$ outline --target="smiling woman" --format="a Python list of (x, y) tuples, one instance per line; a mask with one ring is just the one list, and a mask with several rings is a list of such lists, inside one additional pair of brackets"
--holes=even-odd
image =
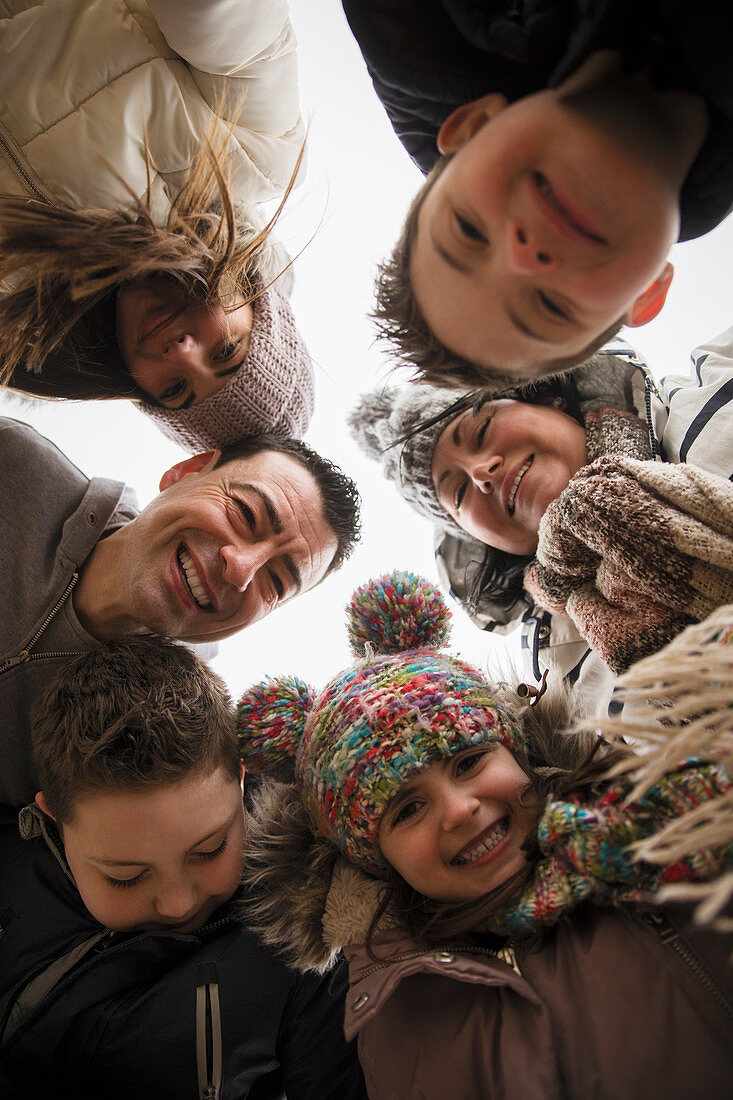
[(235, 373), (243, 364), (248, 352), (254, 319), (253, 305), (237, 293), (228, 309), (217, 303), (209, 305), (188, 299), (163, 281), (149, 280), (124, 285), (116, 296), (116, 330), (119, 349), (129, 373), (142, 390), (159, 404), (181, 410), (203, 401), (221, 389), (227, 377)]
[[(304, 131), (299, 111), (295, 49), (285, 0), (243, 6), (224, 0), (201, 9), (189, 0), (144, 2), (133, 16), (126, 6), (102, 0), (91, 14), (83, 0), (44, 5), (2, 22), (0, 50), (15, 122), (0, 144), (0, 273), (5, 292), (0, 299), (0, 379), (14, 389), (33, 396), (78, 399), (130, 398), (168, 435), (194, 452), (262, 431), (301, 437), (313, 411), (312, 363), (295, 325), (288, 299), (288, 259), (270, 235), (301, 167)], [(45, 60), (28, 88), (29, 51)], [(280, 204), (269, 222), (256, 212), (258, 205), (274, 200)], [(86, 159), (68, 164), (61, 151), (76, 146)], [(64, 42), (63, 60), (44, 47), (48, 40)], [(97, 147), (89, 142), (90, 110), (100, 136)], [(101, 55), (107, 63), (90, 74), (88, 57)], [(157, 104), (167, 102), (166, 125), (161, 129)], [(150, 92), (151, 72), (165, 85)], [(32, 126), (26, 118), (26, 102), (34, 105)], [(54, 90), (64, 88), (61, 113)], [(126, 91), (121, 107), (118, 90), (124, 79)]]
[(465, 411), (444, 427), (434, 447), (431, 474), (438, 501), (464, 531), (485, 544), (515, 555), (533, 554), (537, 546), (539, 523), (549, 504), (558, 497), (573, 476), (587, 461), (586, 432), (579, 422), (554, 405), (535, 405), (510, 399), (486, 402)]
[[(558, 673), (601, 712), (610, 698), (614, 674), (658, 648), (730, 591), (727, 570), (718, 578), (708, 546), (725, 534), (731, 458), (724, 448), (703, 449), (701, 436), (724, 426), (730, 415), (728, 333), (695, 352), (692, 379), (671, 378), (658, 387), (633, 349), (618, 345), (561, 379), (541, 381), (518, 390), (457, 392), (412, 385), (366, 394), (351, 414), (350, 427), (363, 450), (378, 461), (406, 501), (435, 524), (436, 559), (443, 583), (481, 630), (518, 633), (523, 678), (540, 683), (545, 672)], [(714, 474), (704, 493), (721, 502), (719, 517), (711, 503), (703, 516), (693, 504), (692, 490), (670, 489), (705, 477)], [(719, 593), (699, 612), (692, 584), (682, 598), (677, 586), (688, 576), (705, 576), (705, 591)], [(687, 473), (681, 466), (699, 439), (695, 464), (704, 468)], [(697, 523), (698, 542), (686, 544), (680, 532)], [(680, 561), (661, 534), (674, 529)]]

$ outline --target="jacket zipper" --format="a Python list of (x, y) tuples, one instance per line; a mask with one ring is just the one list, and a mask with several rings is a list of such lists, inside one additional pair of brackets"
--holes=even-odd
[(649, 375), (645, 373), (645, 404), (646, 418), (653, 458), (658, 460), (665, 461), (663, 450), (661, 444), (657, 438), (654, 429), (651, 408), (651, 402), (652, 392), (661, 401), (659, 393), (653, 381)]
[(49, 197), (42, 191), (24, 167), (21, 162), (11, 143), (0, 127), (0, 147), (11, 167), (22, 182), (35, 198), (46, 205), (57, 205), (50, 201)]
[(199, 1100), (219, 1100), (222, 1080), (222, 1037), (218, 977), (215, 963), (211, 961), (206, 963), (198, 964), (196, 968), (196, 1050)]
[(56, 657), (69, 657), (77, 655), (78, 651), (72, 652), (62, 652), (51, 654), (31, 654), (31, 650), (37, 642), (51, 621), (68, 597), (79, 579), (79, 573), (74, 573), (66, 589), (26, 647), (15, 656), (6, 660), (0, 667), (0, 674), (28, 661), (51, 656)]
[(647, 921), (652, 924), (663, 942), (670, 947), (687, 966), (701, 984), (711, 995), (728, 1019), (733, 1020), (733, 1002), (722, 988), (716, 981), (702, 962), (680, 935), (671, 923), (662, 916), (654, 913), (648, 913), (643, 915)]

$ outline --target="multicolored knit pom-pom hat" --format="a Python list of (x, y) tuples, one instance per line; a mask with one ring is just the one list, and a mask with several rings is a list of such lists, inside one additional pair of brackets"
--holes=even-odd
[(238, 727), (243, 759), (249, 770), (288, 782), (297, 780), (313, 827), (339, 847), (355, 864), (376, 875), (386, 868), (376, 843), (380, 820), (390, 800), (415, 772), (473, 745), (499, 743), (516, 750), (521, 737), (519, 727), (480, 671), (438, 650), (447, 640), (450, 614), (438, 590), (412, 573), (396, 572), (369, 582), (356, 591), (347, 610), (349, 641), (357, 662), (332, 680), (319, 695), (297, 678), (268, 679), (245, 693), (238, 706)]

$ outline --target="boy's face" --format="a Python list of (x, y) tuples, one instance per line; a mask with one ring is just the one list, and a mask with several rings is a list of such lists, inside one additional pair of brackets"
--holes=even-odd
[(524, 379), (550, 372), (552, 362), (580, 354), (616, 322), (643, 324), (660, 309), (672, 274), (665, 257), (679, 230), (678, 195), (651, 159), (630, 155), (613, 125), (604, 126), (598, 111), (586, 112), (554, 90), (538, 93), (508, 105), (503, 97), (490, 95), (456, 110), (444, 123), (438, 139), (441, 152), (455, 154), (424, 199), (412, 251), (411, 277), (416, 300), (428, 326), (448, 349), (492, 372)]
[(219, 768), (208, 776), (195, 773), (190, 778), (138, 792), (108, 791), (87, 794), (76, 802), (73, 822), (61, 825), (66, 857), (85, 906), (99, 923), (114, 930), (193, 932), (203, 926), (218, 907), (230, 898), (238, 886), (244, 863), (244, 820), (241, 784)]
[(469, 409), (449, 423), (439, 437), (433, 453), (432, 479), (438, 501), (460, 527), (480, 542), (512, 554), (522, 555), (533, 554), (537, 547), (539, 523), (550, 503), (560, 495), (576, 472), (587, 462), (586, 433), (580, 424), (558, 408), (503, 399), (486, 403), (476, 411)]
[(525, 795), (529, 780), (511, 753), (502, 745), (489, 748), (470, 748), (419, 772), (390, 803), (379, 825), (379, 847), (385, 859), (414, 889), (425, 896), (439, 901), (459, 901), (476, 899), (499, 886), (523, 868), (526, 862), (521, 846), (537, 823), (537, 807)]

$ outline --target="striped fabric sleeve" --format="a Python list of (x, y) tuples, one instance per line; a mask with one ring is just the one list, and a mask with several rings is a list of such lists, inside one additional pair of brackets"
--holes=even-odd
[(658, 413), (655, 425), (661, 435), (667, 461), (692, 464), (733, 480), (733, 326), (719, 336), (695, 349), (691, 356), (691, 372), (689, 378), (666, 376), (658, 385), (667, 409)]

